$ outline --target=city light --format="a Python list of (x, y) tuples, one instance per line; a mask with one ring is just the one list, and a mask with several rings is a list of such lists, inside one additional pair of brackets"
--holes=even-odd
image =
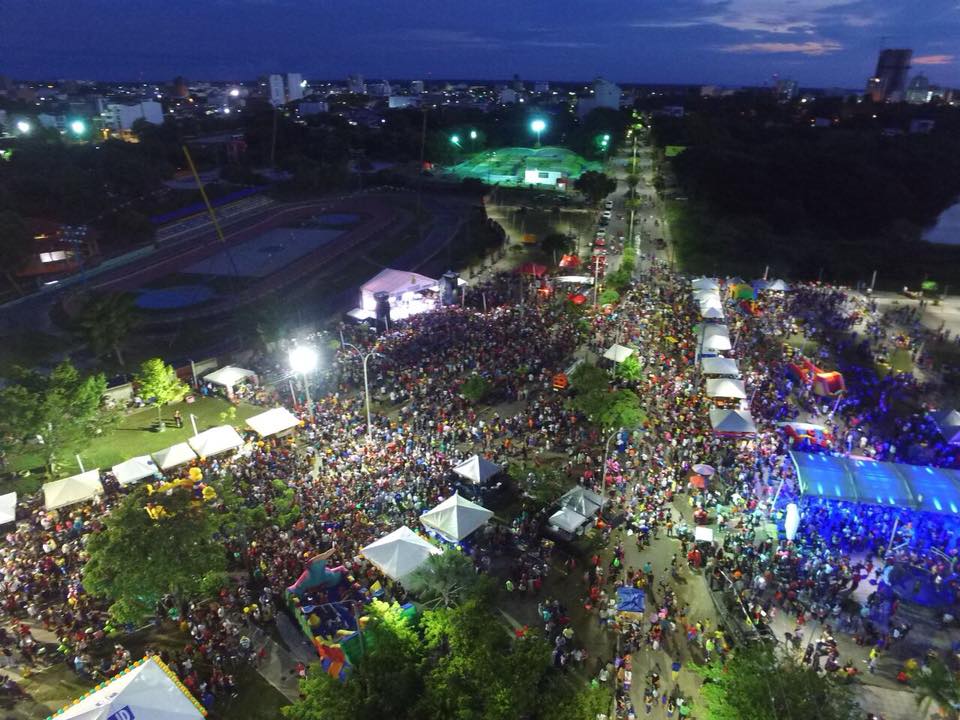
[(530, 125), (531, 130), (536, 134), (537, 138), (536, 146), (539, 147), (540, 146), (541, 136), (542, 132), (546, 129), (546, 122), (543, 120), (538, 118), (533, 120)]
[(289, 363), (292, 370), (297, 373), (305, 374), (311, 372), (317, 367), (318, 361), (318, 355), (315, 349), (308, 346), (296, 346), (290, 350), (288, 357)]
[(17, 122), (16, 126), (18, 131), (22, 134), (29, 134), (32, 129), (32, 125), (28, 121), (22, 120)]
[(239, 97), (240, 93), (240, 91), (238, 88), (234, 88), (230, 90), (229, 95), (234, 98)]
[(473, 140), (477, 139), (477, 133), (475, 130), (471, 130), (470, 133), (470, 139)]
[(450, 137), (450, 142), (455, 145), (459, 147), (460, 145), (460, 136), (455, 134)]
[(70, 123), (70, 128), (73, 133), (78, 136), (85, 134), (87, 130), (86, 124), (81, 120), (75, 120)]

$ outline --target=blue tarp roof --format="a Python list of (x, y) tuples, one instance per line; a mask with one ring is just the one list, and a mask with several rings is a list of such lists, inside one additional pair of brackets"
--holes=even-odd
[(628, 612), (643, 613), (645, 609), (645, 595), (643, 591), (635, 588), (627, 587), (620, 587), (617, 591), (618, 596), (617, 609), (618, 612)]
[(960, 471), (929, 466), (879, 462), (822, 454), (791, 451), (790, 455), (797, 470), (802, 495), (832, 500), (915, 509), (927, 512), (954, 514), (960, 515)]

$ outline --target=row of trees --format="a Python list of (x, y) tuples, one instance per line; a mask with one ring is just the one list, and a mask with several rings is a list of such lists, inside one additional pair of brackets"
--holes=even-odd
[[(68, 359), (57, 365), (49, 374), (15, 367), (9, 382), (0, 392), (0, 448), (6, 455), (35, 452), (41, 454), (47, 474), (54, 475), (67, 457), (81, 450), (85, 442), (115, 426), (121, 417), (119, 412), (108, 407), (102, 402), (108, 383), (102, 373), (83, 375)], [(181, 400), (189, 388), (177, 378), (174, 369), (159, 358), (152, 358), (142, 364), (135, 379), (140, 395), (155, 402), (160, 413), (165, 404)]]
[[(427, 599), (426, 608), (412, 620), (397, 607), (376, 601), (366, 610), (369, 620), (362, 631), (362, 653), (347, 682), (339, 682), (315, 667), (301, 686), (302, 699), (283, 711), (290, 720), (339, 720), (345, 717), (367, 720), (446, 717), (464, 720), (593, 720), (610, 709), (612, 698), (607, 690), (579, 689), (551, 668), (551, 647), (539, 633), (528, 629), (519, 637), (509, 629), (494, 606), (490, 580), (476, 574), (469, 559), (452, 550), (433, 560), (410, 581), (421, 599)], [(451, 595), (442, 588), (461, 587), (461, 592)]]

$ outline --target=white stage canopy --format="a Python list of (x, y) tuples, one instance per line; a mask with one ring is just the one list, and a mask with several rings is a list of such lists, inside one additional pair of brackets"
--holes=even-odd
[(955, 445), (960, 444), (960, 411), (954, 409), (950, 410), (935, 412), (929, 415), (948, 444)]
[(709, 413), (710, 423), (715, 433), (726, 435), (752, 435), (756, 433), (756, 426), (749, 411), (739, 410), (710, 409)]
[(152, 457), (161, 470), (167, 470), (193, 461), (198, 457), (189, 444), (183, 442), (152, 453)]
[(569, 508), (586, 517), (589, 517), (599, 512), (602, 502), (602, 497), (598, 494), (583, 487), (577, 486), (563, 495), (560, 500), (560, 505), (565, 508)]
[(284, 407), (277, 407), (246, 419), (247, 425), (262, 437), (265, 437), (286, 431), (299, 425), (299, 419), (292, 413)]
[(720, 286), (718, 280), (711, 278), (701, 277), (693, 280), (691, 284), (694, 290), (700, 290), (705, 289), (718, 290)]
[(239, 448), (243, 445), (243, 439), (232, 426), (224, 425), (211, 428), (188, 439), (189, 446), (201, 457), (209, 457)]
[(441, 554), (442, 550), (421, 537), (406, 526), (401, 527), (367, 546), (362, 549), (363, 556), (392, 579), (401, 580), (424, 564), (430, 555)]
[(548, 520), (548, 523), (562, 530), (571, 534), (575, 534), (582, 526), (589, 522), (588, 518), (570, 508), (561, 508), (551, 515)]
[(421, 523), (426, 527), (437, 532), (446, 539), (452, 542), (457, 542), (465, 538), (477, 529), (488, 522), (489, 518), (493, 516), (493, 512), (455, 493), (434, 508), (420, 516)]
[(746, 399), (746, 393), (743, 381), (726, 378), (708, 379), (706, 382), (706, 395), (711, 398), (736, 399)]
[(785, 292), (790, 290), (790, 286), (786, 282), (781, 279), (774, 279), (766, 288), (767, 291), (780, 292)]
[(203, 377), (203, 381), (219, 385), (229, 390), (248, 378), (255, 380), (257, 376), (254, 371), (232, 366), (226, 366), (208, 374)]
[(16, 491), (10, 493), (0, 495), (0, 525), (15, 522), (16, 517), (17, 495)]
[(702, 357), (700, 361), (702, 371), (704, 375), (740, 377), (739, 369), (736, 360), (722, 357)]
[(52, 510), (82, 502), (92, 499), (103, 492), (99, 469), (95, 469), (59, 480), (47, 483), (42, 486), (45, 509)]
[(455, 473), (475, 483), (481, 483), (492, 477), (501, 471), (500, 466), (481, 457), (475, 454), (452, 469)]
[(705, 319), (722, 319), (724, 315), (722, 308), (716, 305), (705, 304), (700, 307), (701, 317)]
[(604, 352), (603, 358), (611, 360), (617, 363), (621, 363), (633, 354), (634, 350), (619, 344), (614, 344)]
[(131, 484), (152, 476), (159, 472), (159, 468), (152, 458), (148, 455), (144, 455), (129, 459), (112, 467), (112, 472), (121, 486)]
[(206, 713), (174, 673), (154, 655), (140, 660), (48, 718), (52, 720), (203, 720)]

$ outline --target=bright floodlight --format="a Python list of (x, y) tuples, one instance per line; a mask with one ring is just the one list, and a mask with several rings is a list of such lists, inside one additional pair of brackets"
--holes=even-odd
[(608, 134), (604, 134), (602, 139), (603, 139), (604, 142), (608, 142), (610, 139), (610, 135)]
[(32, 129), (31, 124), (27, 121), (22, 120), (17, 122), (16, 126), (18, 131), (23, 134), (28, 134)]
[(240, 90), (237, 88), (232, 88), (229, 93), (231, 97), (238, 97), (240, 94)]
[(81, 120), (73, 120), (70, 125), (71, 131), (76, 135), (83, 135), (86, 131), (86, 124)]
[(456, 145), (460, 145), (460, 140), (459, 136), (455, 134), (451, 136), (450, 140), (452, 144)]
[(470, 133), (470, 138), (471, 140), (475, 140), (477, 137), (477, 133), (475, 130), (471, 130)]
[(532, 131), (538, 134), (542, 133), (546, 127), (546, 123), (541, 119), (536, 119), (531, 122), (531, 126)]
[(289, 351), (289, 364), (294, 372), (305, 374), (314, 370), (318, 363), (318, 356), (316, 351), (312, 348), (308, 346), (297, 346)]

